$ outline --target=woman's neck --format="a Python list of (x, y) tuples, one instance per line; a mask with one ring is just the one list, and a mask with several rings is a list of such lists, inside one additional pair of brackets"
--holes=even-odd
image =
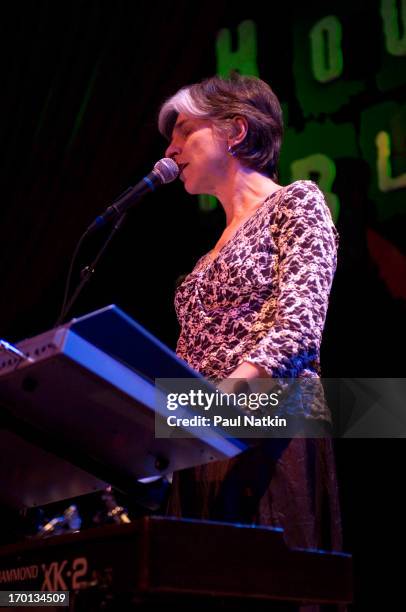
[(231, 167), (229, 175), (225, 181), (217, 186), (214, 194), (219, 200), (222, 205), (226, 215), (226, 223), (227, 227), (237, 225), (246, 218), (252, 215), (267, 197), (275, 191), (281, 189), (281, 186), (268, 177), (254, 170), (242, 167), (236, 163), (233, 169)]

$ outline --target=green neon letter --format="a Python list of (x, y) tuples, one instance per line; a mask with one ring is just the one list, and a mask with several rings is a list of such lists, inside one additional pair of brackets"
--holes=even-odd
[[(400, 0), (401, 7), (400, 14), (399, 13), (398, 4), (396, 0), (381, 0), (381, 15), (383, 22), (386, 49), (389, 54), (396, 56), (402, 56), (406, 55), (406, 0)], [(400, 22), (402, 20), (403, 37), (400, 37)]]
[(343, 68), (343, 56), (341, 47), (342, 33), (342, 27), (339, 20), (336, 16), (332, 15), (319, 20), (310, 31), (310, 36), (311, 58), (313, 74), (316, 80), (322, 83), (329, 82), (337, 78), (342, 74)]
[(223, 29), (219, 31), (216, 42), (217, 74), (222, 77), (227, 77), (231, 70), (237, 70), (242, 74), (255, 76), (259, 76), (257, 61), (257, 43), (256, 26), (253, 20), (244, 20), (238, 27), (238, 48), (233, 52), (231, 48), (231, 33), (229, 29)]
[(392, 191), (406, 187), (406, 172), (396, 177), (392, 178), (392, 171), (390, 159), (391, 151), (391, 143), (389, 133), (382, 131), (377, 134), (375, 141), (377, 149), (377, 173), (379, 189), (383, 192)]
[(319, 175), (318, 185), (325, 195), (334, 223), (336, 223), (339, 215), (340, 205), (338, 196), (331, 191), (336, 174), (336, 166), (334, 161), (325, 155), (321, 154), (314, 154), (307, 157), (292, 162), (291, 167), (291, 175), (292, 181), (303, 179), (309, 179), (315, 174)]

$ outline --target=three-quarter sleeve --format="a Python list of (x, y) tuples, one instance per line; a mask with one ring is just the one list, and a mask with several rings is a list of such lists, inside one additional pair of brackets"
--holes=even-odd
[(315, 370), (318, 359), (322, 333), (326, 317), (329, 295), (336, 266), (338, 235), (332, 221), (330, 213), (322, 193), (315, 183), (308, 181), (301, 181), (280, 202), (270, 229), (278, 249), (278, 273), (273, 282), (277, 282), (276, 301), (264, 302), (254, 327), (258, 330), (258, 341), (252, 350), (244, 355), (241, 361), (251, 362), (263, 368), (272, 377), (288, 378), (297, 376), (305, 369)]

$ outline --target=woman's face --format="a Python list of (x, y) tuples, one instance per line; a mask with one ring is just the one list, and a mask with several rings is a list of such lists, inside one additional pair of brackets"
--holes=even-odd
[(173, 129), (171, 142), (165, 153), (166, 157), (172, 157), (181, 168), (180, 178), (184, 183), (186, 191), (191, 194), (216, 194), (216, 185), (225, 180), (230, 157), (227, 152), (227, 140), (218, 136), (211, 120), (193, 118), (182, 113), (178, 115), (176, 123)]

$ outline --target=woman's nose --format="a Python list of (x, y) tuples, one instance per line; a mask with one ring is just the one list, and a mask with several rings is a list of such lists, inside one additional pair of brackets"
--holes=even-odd
[(173, 142), (171, 142), (165, 152), (165, 157), (175, 157), (173, 156), (179, 154), (179, 147)]

